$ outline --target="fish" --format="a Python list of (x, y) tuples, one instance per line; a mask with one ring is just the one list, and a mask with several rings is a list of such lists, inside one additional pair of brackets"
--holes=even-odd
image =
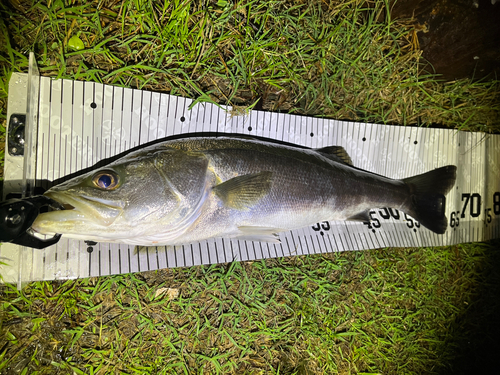
[(35, 219), (32, 228), (35, 232), (48, 235), (60, 234), (67, 238), (145, 246), (181, 245), (216, 237), (279, 243), (279, 233), (312, 225), (325, 221), (370, 221), (369, 210), (377, 208), (394, 208), (406, 213), (435, 233), (442, 234), (446, 231), (448, 221), (445, 214), (446, 195), (455, 184), (457, 167), (451, 164), (419, 175), (401, 179), (393, 179), (355, 167), (345, 149), (339, 146), (312, 149), (264, 140), (225, 136), (181, 138), (158, 143), (133, 152), (109, 164), (68, 180), (47, 190), (44, 195), (62, 205), (66, 209), (42, 213)]

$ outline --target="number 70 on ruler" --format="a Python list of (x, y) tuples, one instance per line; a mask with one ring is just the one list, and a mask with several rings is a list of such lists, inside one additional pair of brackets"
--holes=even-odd
[(490, 224), (493, 218), (492, 215), (500, 215), (500, 192), (495, 192), (493, 195), (493, 207), (488, 207), (482, 210), (482, 198), (480, 194), (476, 193), (471, 194), (469, 193), (462, 193), (462, 206), (461, 210), (453, 211), (450, 215), (450, 227), (454, 228), (460, 226), (460, 219), (463, 219), (467, 217), (478, 218), (484, 211), (484, 221)]

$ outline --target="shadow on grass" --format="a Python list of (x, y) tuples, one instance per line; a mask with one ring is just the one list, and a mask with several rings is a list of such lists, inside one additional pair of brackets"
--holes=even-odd
[(500, 372), (500, 294), (500, 239), (489, 242), (488, 255), (480, 266), (479, 270), (477, 291), (470, 301), (470, 305), (465, 314), (457, 318), (451, 328), (454, 338), (451, 344), (455, 346), (454, 358), (450, 363), (451, 367), (440, 372), (444, 375), (451, 374), (496, 374)]

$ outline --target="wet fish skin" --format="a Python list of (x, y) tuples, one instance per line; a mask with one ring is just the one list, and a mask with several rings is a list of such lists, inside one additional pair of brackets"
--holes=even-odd
[[(44, 234), (60, 233), (67, 237), (98, 241), (125, 243), (139, 245), (178, 245), (215, 237), (222, 237), (277, 242), (277, 233), (310, 225), (323, 221), (346, 220), (369, 220), (368, 211), (373, 208), (392, 207), (407, 213), (436, 233), (444, 233), (448, 224), (444, 211), (445, 196), (455, 183), (456, 166), (447, 166), (416, 176), (401, 180), (392, 179), (353, 167), (342, 148), (332, 147), (316, 150), (287, 146), (264, 141), (226, 137), (206, 137), (174, 140), (151, 146), (131, 154), (107, 166), (55, 186), (46, 192), (47, 196), (74, 209), (40, 214), (33, 225), (33, 229)], [(96, 186), (95, 179), (106, 173), (118, 181), (117, 186), (109, 189)]]

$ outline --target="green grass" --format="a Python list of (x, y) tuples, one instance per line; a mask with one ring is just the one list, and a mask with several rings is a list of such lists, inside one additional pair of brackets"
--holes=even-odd
[[(143, 374), (195, 373), (276, 374), (358, 374), (465, 373), (492, 363), (494, 344), (498, 335), (500, 255), (497, 244), (472, 244), (430, 249), (392, 249), (290, 258), (181, 269), (62, 282), (35, 282), (18, 291), (10, 286), (1, 286), (0, 374)], [(499, 81), (471, 81), (441, 82), (437, 77), (420, 71), (419, 56), (411, 23), (389, 19), (386, 2), (218, 1), (193, 2), (180, 0), (162, 3), (139, 0), (119, 2), (13, 1), (0, 5), (0, 117), (5, 125), (8, 79), (12, 71), (27, 71), (27, 52), (35, 51), (42, 75), (113, 84), (175, 94), (245, 108), (255, 104), (259, 108), (351, 120), (427, 126), (435, 124), (463, 130), (497, 132), (500, 126)]]
[[(1, 367), (12, 371), (26, 369), (28, 373), (52, 373), (58, 368), (67, 371), (77, 369), (86, 373), (279, 373), (283, 374), (352, 373), (435, 373), (447, 369), (463, 339), (472, 340), (466, 330), (474, 328), (483, 341), (494, 335), (486, 329), (478, 330), (477, 319), (494, 319), (500, 308), (495, 296), (498, 292), (500, 253), (493, 247), (485, 245), (464, 245), (437, 249), (395, 249), (279, 259), (96, 278), (76, 281), (31, 283), (21, 292), (9, 287), (3, 287), (3, 341)], [(474, 314), (474, 321), (467, 320), (465, 315), (485, 302), (492, 303), (484, 312)]]
[(8, 24), (3, 23), (5, 51), (2, 55), (2, 64), (5, 70), (27, 70), (27, 51), (35, 51), (43, 75), (100, 82), (172, 93), (225, 104), (248, 105), (260, 98), (265, 109), (385, 123), (427, 125), (436, 123), (460, 129), (493, 131), (499, 127), (499, 82), (495, 81), (478, 83), (467, 80), (440, 84), (433, 75), (419, 74), (419, 58), (421, 51), (415, 49), (414, 31), (410, 24), (392, 20), (387, 16), (385, 2), (365, 3), (361, 1), (333, 2), (242, 1), (238, 2), (214, 1), (203, 2), (175, 1), (160, 3), (136, 0), (120, 3), (106, 2), (64, 5), (62, 1), (43, 3), (19, 3), (17, 9), (4, 10)]

